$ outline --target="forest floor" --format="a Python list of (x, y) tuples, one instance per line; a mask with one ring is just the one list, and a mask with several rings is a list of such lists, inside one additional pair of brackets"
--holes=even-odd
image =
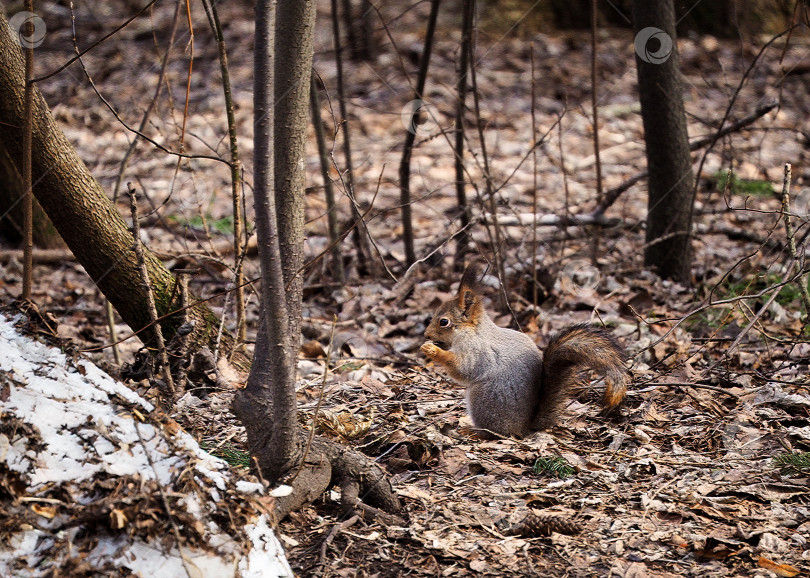
[[(527, 214), (580, 215), (594, 211), (597, 194), (590, 93), (590, 36), (583, 32), (481, 31), (478, 44), (479, 119), (496, 196), (511, 313), (499, 312), (496, 323), (523, 327), (542, 347), (553, 333), (574, 322), (605, 323), (628, 350), (634, 382), (619, 418), (600, 418), (586, 394), (567, 408), (559, 427), (521, 439), (482, 441), (467, 433), (462, 389), (419, 356), (422, 334), (437, 304), (451, 295), (459, 275), (451, 266), (457, 228), (452, 132), (459, 15), (443, 10), (424, 99), (433, 119), (420, 128), (410, 169), (417, 256), (436, 252), (405, 280), (397, 175), (405, 131), (402, 116), (413, 96), (427, 4), (406, 11), (393, 2), (380, 10), (386, 26), (375, 63), (346, 63), (356, 192), (378, 253), (399, 284), (383, 273), (362, 277), (352, 242), (343, 243), (347, 282), (333, 282), (326, 258), (307, 270), (299, 396), (301, 422), (311, 426), (318, 397), (324, 396), (317, 428), (374, 457), (387, 468), (405, 507), (408, 527), (392, 528), (343, 517), (334, 491), (282, 521), (276, 529), (293, 568), (300, 576), (489, 575), (588, 576), (790, 576), (810, 572), (810, 494), (807, 468), (779, 457), (810, 449), (809, 348), (798, 286), (781, 216), (783, 164), (793, 164), (792, 215), (801, 254), (810, 221), (810, 37), (804, 28), (765, 47), (771, 37), (728, 40), (686, 35), (679, 43), (690, 139), (704, 138), (776, 98), (781, 105), (749, 127), (720, 139), (704, 158), (705, 147), (693, 154), (698, 175), (692, 284), (663, 281), (643, 267), (646, 180), (628, 188), (605, 214), (616, 223), (599, 228), (514, 225)], [(141, 141), (123, 176), (149, 197), (142, 238), (171, 267), (200, 267), (191, 289), (203, 299), (226, 291), (230, 283), (230, 176), (226, 164), (195, 159), (184, 163)], [(607, 191), (644, 169), (646, 164), (630, 31), (602, 30), (597, 51), (602, 181)], [(174, 8), (158, 5), (150, 17), (137, 20), (83, 57), (95, 85), (129, 126), (137, 126), (154, 92), (163, 51), (170, 33)], [(132, 136), (99, 100), (77, 63), (39, 85), (70, 141), (110, 195)], [(67, 260), (36, 265), (34, 300), (59, 322), (59, 337), (70, 339), (114, 374), (102, 297), (77, 263)], [(186, 152), (229, 155), (217, 52), (201, 8), (194, 12), (193, 74), (185, 131)], [(252, 7), (238, 2), (220, 6), (228, 46), (240, 147), (247, 183), (252, 182)], [(232, 390), (183, 397), (174, 417), (197, 439), (220, 455), (241, 450), (244, 433), (229, 412)], [(143, 132), (170, 149), (179, 150), (190, 51), (188, 29), (182, 16), (164, 91)], [(337, 167), (345, 167), (337, 126), (336, 72), (326, 5), (319, 13), (315, 68), (325, 85), (323, 119)], [(327, 246), (325, 201), (313, 134), (309, 134), (306, 255), (313, 259)], [(43, 16), (50, 29), (38, 54), (37, 75), (53, 70), (73, 56), (69, 10), (53, 4)], [(100, 6), (77, 3), (77, 35), (82, 48), (120, 24), (132, 10), (114, 1)], [(502, 535), (503, 525), (520, 519), (530, 506), (575, 521), (580, 533), (527, 538)], [(472, 110), (468, 111), (468, 191), (477, 218), (484, 216), (484, 154)], [(21, 293), (19, 262), (6, 250), (0, 278), (4, 305)], [(494, 255), (489, 230), (479, 219), (470, 231), (479, 261)], [(210, 303), (233, 327), (233, 304), (219, 297)], [(336, 316), (333, 353), (324, 386), (325, 353)], [(342, 195), (337, 208), (344, 228), (351, 224), (348, 200)], [(249, 335), (255, 335), (256, 295), (249, 293)], [(534, 263), (542, 285), (536, 307), (531, 284)], [(120, 347), (126, 362), (140, 344), (131, 338)], [(256, 278), (259, 265), (249, 256), (246, 275)], [(490, 276), (492, 307), (496, 309), (497, 280)]]

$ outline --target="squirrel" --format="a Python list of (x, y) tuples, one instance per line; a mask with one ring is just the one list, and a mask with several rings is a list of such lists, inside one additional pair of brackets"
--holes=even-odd
[(554, 424), (562, 407), (579, 381), (579, 372), (590, 368), (605, 375), (605, 391), (601, 402), (608, 414), (617, 408), (625, 396), (628, 378), (623, 349), (606, 330), (587, 324), (571, 325), (553, 337), (542, 354), (531, 337), (521, 332), (497, 326), (484, 309), (477, 271), (473, 266), (464, 271), (456, 297), (439, 306), (424, 334), (428, 340), (421, 347), (421, 352), (429, 359), (442, 365), (453, 378), (466, 386), (466, 406), (475, 427), (500, 435), (522, 437), (529, 432), (548, 428)]

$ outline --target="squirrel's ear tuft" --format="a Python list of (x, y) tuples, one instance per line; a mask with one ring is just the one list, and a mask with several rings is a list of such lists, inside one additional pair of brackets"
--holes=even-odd
[(459, 287), (457, 295), (457, 304), (460, 310), (468, 317), (473, 310), (473, 306), (479, 301), (478, 295), (478, 291), (480, 284), (479, 272), (476, 266), (470, 265), (464, 271)]

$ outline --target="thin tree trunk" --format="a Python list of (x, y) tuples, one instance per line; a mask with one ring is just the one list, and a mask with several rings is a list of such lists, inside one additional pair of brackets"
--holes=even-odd
[[(293, 336), (300, 336), (302, 277), (297, 274), (303, 265), (305, 165), (305, 152), (309, 119), (309, 94), (314, 45), (315, 0), (287, 0), (278, 2), (275, 45), (275, 113), (274, 140), (285, 145), (275, 147), (275, 190), (283, 274), (286, 289), (290, 331)], [(299, 343), (290, 343), (292, 357), (296, 358)]]
[[(417, 130), (416, 120), (421, 108), (421, 103), (427, 76), (430, 59), (440, 0), (431, 0), (431, 9), (428, 21), (423, 52), (421, 56), (416, 88), (414, 94), (413, 108), (409, 125), (406, 131), (402, 157), (399, 170), (401, 211), (403, 228), (403, 241), (406, 258), (406, 265), (409, 266), (416, 261), (414, 242), (410, 188), (410, 163)], [(423, 115), (428, 111), (422, 111)]]
[(315, 10), (314, 0), (262, 0), (257, 3), (254, 49), (254, 200), (260, 264), (262, 275), (262, 313), (252, 369), (246, 388), (238, 392), (233, 405), (234, 411), (246, 427), (250, 451), (266, 478), (273, 483), (301, 461), (302, 451), (296, 416), (295, 376), (301, 308), (302, 285), (297, 273), (302, 262), (304, 190), (304, 157)]
[(374, 277), (376, 272), (376, 268), (367, 229), (362, 217), (357, 203), (354, 186), (354, 178), (350, 134), (347, 111), (348, 107), (343, 78), (343, 56), (337, 0), (331, 0), (333, 39), (335, 55), (337, 89), (340, 114), (339, 129), (343, 138), (343, 149), (346, 167), (344, 175), (345, 191), (350, 201), (352, 217), (357, 223), (353, 236), (357, 254), (358, 270), (365, 269), (367, 273)]
[(322, 177), (324, 185), (324, 191), (327, 208), (328, 237), (331, 247), (332, 272), (334, 277), (338, 282), (343, 283), (344, 279), (344, 273), (338, 229), (337, 214), (334, 192), (329, 173), (330, 164), (321, 115), (321, 108), (316, 77), (313, 70), (310, 86), (310, 103), (313, 127), (315, 132)]
[(468, 229), (471, 219), (471, 210), (466, 197), (466, 180), (464, 166), (464, 120), (466, 109), (466, 101), (468, 80), (469, 60), (471, 53), (473, 20), (475, 4), (474, 0), (463, 0), (462, 9), (462, 32), (456, 90), (457, 94), (456, 108), (455, 145), (455, 170), (457, 202), (460, 212), (460, 222), (461, 230), (457, 237), (456, 263), (462, 266), (464, 257), (468, 249), (470, 235)]
[(689, 283), (692, 257), (690, 240), (694, 199), (693, 176), (677, 50), (675, 12), (672, 0), (633, 0), (633, 18), (639, 91), (644, 129), (649, 176), (649, 184), (645, 263), (656, 269), (661, 276)]
[(377, 47), (375, 46), (374, 31), (374, 19), (375, 11), (373, 6), (371, 0), (360, 0), (360, 28), (358, 36), (358, 55), (361, 60), (368, 62), (374, 62), (377, 54)]

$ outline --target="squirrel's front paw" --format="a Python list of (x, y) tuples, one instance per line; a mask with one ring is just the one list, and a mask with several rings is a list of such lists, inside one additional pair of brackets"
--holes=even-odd
[(422, 345), (420, 349), (423, 354), (429, 358), (433, 358), (440, 354), (443, 350), (433, 343), (428, 341)]

